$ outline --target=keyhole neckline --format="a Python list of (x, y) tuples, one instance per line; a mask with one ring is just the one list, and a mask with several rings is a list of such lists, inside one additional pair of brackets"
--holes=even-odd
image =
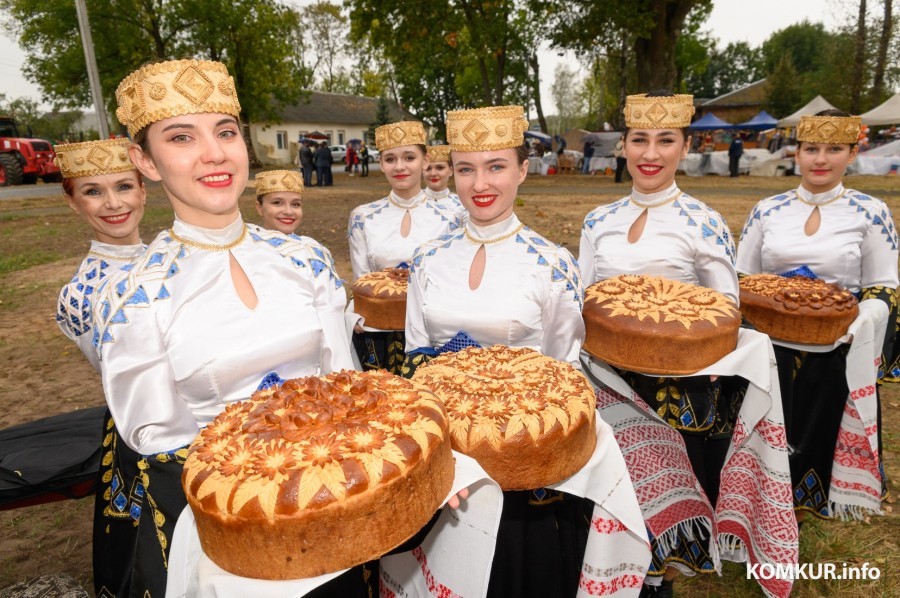
[(464, 227), (464, 234), (468, 240), (476, 244), (482, 245), (495, 244), (510, 238), (520, 232), (524, 228), (525, 224), (520, 222), (515, 228), (508, 232), (492, 238), (483, 238), (477, 237), (470, 232), (468, 225)]

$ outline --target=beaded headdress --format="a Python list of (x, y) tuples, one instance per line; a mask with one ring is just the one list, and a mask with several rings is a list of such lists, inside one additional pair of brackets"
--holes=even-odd
[(693, 96), (689, 94), (678, 94), (671, 96), (664, 96), (652, 97), (645, 94), (627, 95), (624, 111), (625, 123), (627, 128), (649, 129), (687, 128), (695, 111), (693, 104)]
[(66, 179), (107, 174), (112, 174), (136, 169), (129, 156), (128, 149), (132, 142), (126, 138), (117, 138), (102, 140), (59, 145), (53, 146), (56, 154), (55, 163), (60, 169), (61, 176)]
[(450, 162), (450, 146), (445, 144), (440, 145), (432, 145), (427, 147), (427, 155), (430, 162)]
[(303, 195), (303, 182), (299, 172), (292, 170), (272, 170), (255, 174), (256, 192), (257, 198), (269, 193), (280, 192), (291, 192)]
[(861, 122), (861, 116), (849, 116), (845, 117), (835, 116), (802, 116), (797, 129), (797, 140), (803, 142), (833, 144), (854, 144), (858, 142)]
[(133, 136), (147, 125), (163, 119), (187, 114), (210, 113), (221, 113), (238, 117), (241, 109), (236, 93), (234, 81), (223, 63), (210, 61), (189, 59), (149, 64), (132, 73), (121, 82), (116, 91), (117, 107), (116, 114), (119, 121), (127, 127), (129, 135)]
[(426, 142), (426, 136), (422, 123), (417, 121), (402, 121), (400, 122), (384, 125), (376, 128), (375, 133), (376, 148), (380, 152), (402, 146), (413, 145), (424, 145)]
[(488, 151), (520, 147), (524, 142), (524, 133), (528, 128), (528, 122), (524, 116), (524, 110), (522, 106), (513, 105), (481, 108), (448, 112), (446, 122), (448, 143), (453, 151)]

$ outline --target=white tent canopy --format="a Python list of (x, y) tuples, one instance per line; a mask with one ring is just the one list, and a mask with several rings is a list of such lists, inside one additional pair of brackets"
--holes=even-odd
[(900, 93), (896, 94), (880, 105), (861, 115), (862, 122), (867, 125), (884, 125), (900, 123)]
[(819, 94), (814, 99), (794, 113), (778, 121), (778, 127), (793, 127), (799, 124), (801, 116), (806, 115), (813, 115), (823, 110), (832, 109), (836, 108)]

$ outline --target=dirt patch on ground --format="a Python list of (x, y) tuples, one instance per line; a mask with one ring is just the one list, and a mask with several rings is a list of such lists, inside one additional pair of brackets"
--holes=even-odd
[[(58, 187), (47, 185), (47, 197), (0, 200), (0, 365), (0, 428), (104, 403), (99, 378), (76, 347), (60, 333), (54, 319), (57, 294), (88, 250), (89, 232), (62, 202)], [(37, 575), (54, 572), (67, 573), (91, 589), (91, 500), (80, 500), (0, 512), (0, 588)], [(520, 191), (519, 216), (527, 225), (577, 254), (581, 222), (590, 209), (626, 195), (630, 186), (615, 184), (610, 176), (568, 176), (530, 177)], [(381, 174), (374, 172), (369, 178), (349, 177), (336, 172), (334, 188), (309, 188), (305, 194), (302, 232), (315, 238), (332, 250), (339, 273), (349, 278), (350, 270), (346, 229), (351, 208), (385, 196), (389, 188)], [(800, 562), (844, 562), (851, 560), (892, 563), (900, 556), (896, 540), (900, 533), (900, 519), (891, 511), (875, 525), (866, 523), (824, 524), (814, 522), (804, 528)], [(755, 201), (797, 185), (797, 178), (704, 178), (679, 180), (683, 188), (719, 210), (737, 236)], [(900, 479), (897, 456), (900, 449), (900, 391), (893, 385), (884, 392), (886, 463), (890, 477)], [(760, 595), (756, 585), (744, 579), (743, 567), (728, 566), (725, 578), (704, 578), (684, 585), (693, 594), (732, 595)], [(831, 593), (869, 595), (900, 588), (886, 571), (877, 586), (848, 583), (833, 585), (814, 582), (799, 583), (795, 595), (814, 596)], [(159, 185), (148, 186), (148, 204), (142, 230), (146, 242), (171, 223), (171, 212)], [(896, 210), (900, 205), (900, 181), (893, 177), (850, 177), (848, 185), (883, 197)], [(245, 219), (258, 222), (252, 193), (246, 193), (240, 202)]]

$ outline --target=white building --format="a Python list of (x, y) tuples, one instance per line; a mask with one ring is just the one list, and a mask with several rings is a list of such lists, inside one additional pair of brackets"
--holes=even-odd
[[(299, 148), (299, 139), (311, 133), (325, 134), (329, 145), (345, 144), (352, 140), (363, 140), (372, 146), (375, 142), (368, 134), (368, 130), (375, 121), (379, 99), (375, 98), (311, 91), (305, 102), (283, 109), (277, 123), (250, 123), (250, 135), (254, 150), (259, 160), (266, 165), (291, 165), (296, 162)], [(391, 121), (418, 120), (415, 116), (401, 109), (397, 103), (388, 100), (388, 108)]]

